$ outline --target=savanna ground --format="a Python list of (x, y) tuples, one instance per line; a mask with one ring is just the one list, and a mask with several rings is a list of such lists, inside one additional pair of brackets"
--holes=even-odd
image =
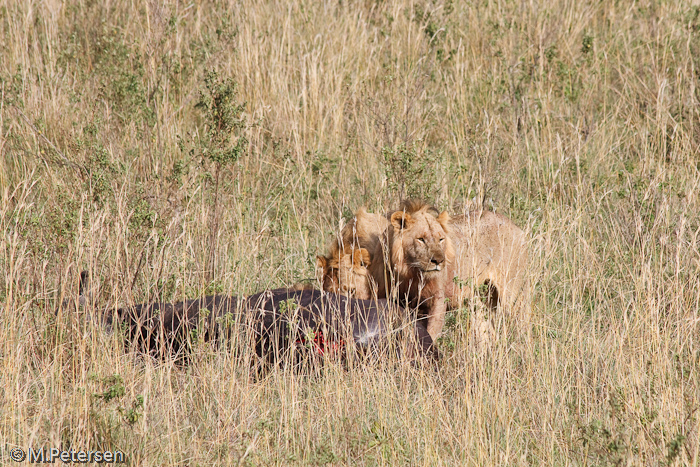
[[(122, 449), (131, 465), (698, 465), (700, 457), (700, 198), (700, 8), (696, 2), (513, 2), (249, 2), (4, 1), (0, 2), (0, 282), (0, 456), (6, 465), (10, 448)], [(381, 213), (407, 196), (419, 196), (455, 213), (473, 198), (510, 217), (530, 234), (533, 315), (530, 337), (507, 331), (496, 316), (501, 337), (487, 353), (476, 352), (469, 338), (470, 305), (452, 314), (441, 345), (443, 357), (438, 370), (392, 361), (357, 368), (328, 363), (322, 376), (311, 377), (280, 370), (254, 382), (246, 362), (204, 344), (187, 368), (125, 353), (117, 335), (106, 335), (70, 307), (54, 313), (61, 300), (76, 296), (78, 271), (90, 270), (96, 307), (198, 296), (207, 293), (245, 294), (314, 277), (315, 255), (324, 250), (340, 224), (360, 205)]]

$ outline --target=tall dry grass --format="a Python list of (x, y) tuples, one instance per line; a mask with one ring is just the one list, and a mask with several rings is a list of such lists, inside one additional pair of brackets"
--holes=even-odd
[[(698, 465), (700, 450), (699, 184), (700, 150), (700, 8), (696, 2), (448, 2), (412, 1), (360, 2), (26, 2), (0, 1), (0, 246), (2, 311), (0, 315), (0, 455), (6, 464), (10, 448), (121, 449), (131, 465)], [(68, 306), (55, 316), (57, 304), (76, 295), (79, 270), (90, 270), (96, 307), (198, 296), (205, 293), (245, 294), (313, 277), (314, 257), (329, 242), (342, 219), (361, 205), (381, 211), (397, 204), (401, 192), (421, 195), (443, 208), (457, 210), (475, 196), (513, 219), (529, 232), (534, 290), (532, 333), (527, 339), (500, 327), (500, 338), (487, 353), (477, 353), (469, 339), (469, 307), (454, 313), (441, 346), (444, 357), (437, 371), (394, 362), (346, 370), (331, 363), (318, 378), (277, 371), (257, 383), (233, 354), (202, 346), (193, 365), (184, 368), (125, 353), (118, 337), (109, 336)], [(237, 83), (234, 102), (246, 102), (245, 127), (234, 135), (248, 141), (242, 158), (224, 165), (217, 196), (213, 181), (216, 165), (203, 155), (211, 123), (196, 106), (208, 70)], [(213, 257), (214, 281), (207, 280)]]

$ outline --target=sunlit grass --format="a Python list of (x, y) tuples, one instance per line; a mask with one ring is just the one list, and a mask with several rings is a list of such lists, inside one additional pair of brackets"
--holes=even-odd
[[(697, 465), (699, 457), (700, 343), (699, 159), (700, 149), (700, 10), (686, 2), (341, 2), (141, 3), (112, 2), (67, 3), (0, 1), (0, 262), (3, 267), (0, 292), (0, 455), (4, 464), (10, 448), (122, 449), (131, 465)], [(392, 361), (359, 368), (330, 363), (319, 377), (279, 370), (256, 382), (245, 360), (205, 345), (186, 368), (125, 352), (117, 334), (109, 336), (73, 308), (53, 314), (63, 299), (75, 298), (80, 270), (90, 270), (96, 308), (155, 300), (173, 301), (209, 293), (248, 294), (314, 277), (315, 255), (323, 251), (344, 219), (362, 205), (379, 213), (397, 205), (402, 194), (418, 195), (455, 213), (474, 198), (510, 217), (529, 234), (534, 314), (530, 336), (509, 332), (497, 318), (500, 339), (484, 354), (469, 339), (469, 310), (459, 310), (447, 332), (439, 369)], [(232, 101), (245, 109), (229, 140), (211, 139), (212, 117), (199, 105), (211, 70), (237, 85)], [(218, 167), (211, 154), (243, 142), (240, 155)]]

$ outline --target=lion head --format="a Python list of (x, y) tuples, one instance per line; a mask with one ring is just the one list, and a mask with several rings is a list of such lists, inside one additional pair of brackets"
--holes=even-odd
[(388, 240), (390, 248), (392, 265), (399, 279), (421, 279), (426, 282), (445, 275), (446, 271), (446, 266), (452, 263), (455, 255), (450, 233), (450, 215), (446, 212), (438, 214), (437, 210), (423, 203), (411, 201), (403, 202), (402, 208), (391, 214), (390, 221), (391, 227)]
[(371, 278), (369, 274), (370, 256), (368, 250), (364, 248), (353, 248), (348, 250), (332, 249), (329, 257), (317, 256), (317, 266), (324, 291), (344, 294), (354, 298), (366, 300), (371, 299), (372, 295)]

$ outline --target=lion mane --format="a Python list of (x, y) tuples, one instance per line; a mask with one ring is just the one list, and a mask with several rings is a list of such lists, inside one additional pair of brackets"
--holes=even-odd
[(415, 306), (427, 317), (427, 330), (433, 339), (437, 338), (444, 325), (446, 309), (446, 291), (450, 283), (450, 267), (455, 259), (455, 251), (451, 236), (451, 218), (447, 212), (438, 213), (436, 209), (421, 201), (407, 200), (402, 203), (399, 209), (388, 215), (388, 226), (370, 252), (370, 273), (377, 285), (377, 297), (384, 298), (407, 299), (408, 304)]

